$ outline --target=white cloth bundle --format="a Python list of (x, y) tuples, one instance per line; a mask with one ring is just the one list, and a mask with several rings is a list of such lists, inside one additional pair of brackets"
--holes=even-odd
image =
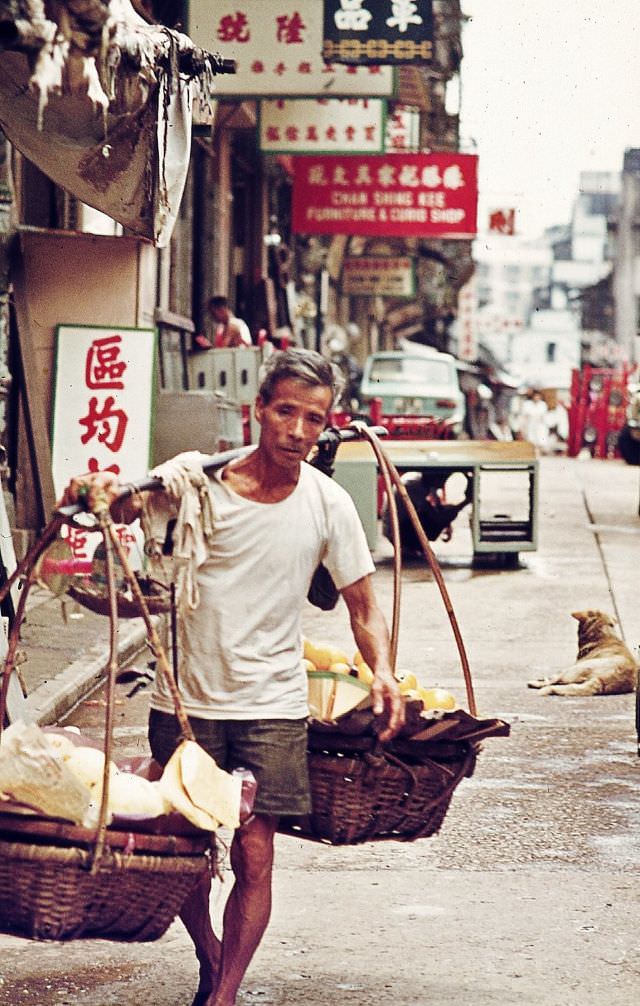
[(145, 535), (152, 540), (158, 540), (160, 528), (164, 528), (163, 541), (166, 534), (167, 521), (177, 512), (176, 526), (173, 530), (173, 557), (176, 575), (175, 580), (177, 604), (179, 608), (186, 605), (193, 609), (199, 604), (199, 593), (197, 581), (197, 570), (207, 557), (208, 547), (214, 530), (215, 516), (208, 478), (203, 469), (203, 463), (207, 456), (196, 450), (182, 453), (153, 469), (150, 475), (161, 480), (166, 492), (162, 494), (155, 494), (150, 514), (146, 515)]

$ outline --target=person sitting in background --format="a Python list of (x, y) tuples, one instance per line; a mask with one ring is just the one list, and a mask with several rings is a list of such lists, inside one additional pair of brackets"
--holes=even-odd
[(235, 348), (252, 345), (251, 333), (246, 323), (241, 319), (233, 315), (227, 298), (221, 295), (217, 295), (210, 298), (207, 305), (208, 311), (216, 325), (213, 345), (204, 333), (196, 335), (194, 340), (197, 346), (202, 349), (221, 348)]

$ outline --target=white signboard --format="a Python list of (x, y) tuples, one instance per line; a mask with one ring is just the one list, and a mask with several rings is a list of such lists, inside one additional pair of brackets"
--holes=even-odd
[(289, 154), (306, 153), (381, 153), (384, 145), (385, 99), (345, 98), (320, 98), (316, 99), (264, 99), (260, 101), (259, 124), (260, 149), (264, 152)]
[(477, 296), (475, 276), (472, 276), (468, 282), (458, 291), (458, 325), (457, 336), (458, 340), (457, 355), (461, 360), (472, 361), (476, 359), (478, 351), (477, 322)]
[[(92, 471), (111, 470), (123, 481), (132, 481), (146, 475), (150, 461), (156, 333), (152, 330), (79, 326), (58, 326), (52, 429), (52, 471), (55, 490), (60, 496), (72, 477)], [(68, 527), (67, 534), (75, 559), (89, 559), (99, 540), (97, 534), (88, 535), (81, 527)], [(132, 528), (120, 527), (117, 532), (125, 548), (131, 549), (139, 538)]]
[(420, 118), (418, 110), (405, 106), (395, 105), (392, 111), (388, 114), (386, 122), (385, 151), (390, 153), (397, 152), (420, 152)]
[(344, 259), (342, 277), (342, 293), (346, 295), (405, 297), (414, 296), (416, 291), (415, 266), (413, 259), (408, 256), (359, 256)]
[(189, 34), (195, 43), (210, 52), (219, 52), (223, 57), (237, 61), (237, 73), (216, 77), (215, 86), (217, 96), (265, 96), (274, 95), (310, 96), (323, 95), (375, 97), (387, 97), (393, 94), (394, 79), (392, 66), (355, 66), (325, 63), (322, 57), (323, 37), (323, 4), (317, 0), (296, 0), (295, 4), (278, 0), (189, 0)]

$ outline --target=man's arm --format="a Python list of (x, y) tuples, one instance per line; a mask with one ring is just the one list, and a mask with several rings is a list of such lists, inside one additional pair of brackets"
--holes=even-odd
[(376, 716), (386, 712), (387, 725), (380, 735), (380, 740), (384, 742), (390, 739), (398, 732), (404, 721), (404, 703), (391, 667), (389, 633), (386, 621), (375, 596), (370, 576), (365, 576), (341, 591), (349, 612), (352, 631), (359, 650), (363, 657), (374, 673), (374, 680), (372, 686), (373, 711)]

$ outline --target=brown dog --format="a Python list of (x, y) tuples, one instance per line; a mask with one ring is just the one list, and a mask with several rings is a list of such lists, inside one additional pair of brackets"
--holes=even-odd
[(575, 663), (555, 676), (527, 682), (529, 687), (539, 689), (541, 695), (594, 695), (633, 692), (636, 686), (636, 678), (639, 666), (629, 649), (614, 631), (616, 620), (601, 611), (589, 610), (581, 612), (573, 612), (571, 616), (578, 620), (578, 655)]

